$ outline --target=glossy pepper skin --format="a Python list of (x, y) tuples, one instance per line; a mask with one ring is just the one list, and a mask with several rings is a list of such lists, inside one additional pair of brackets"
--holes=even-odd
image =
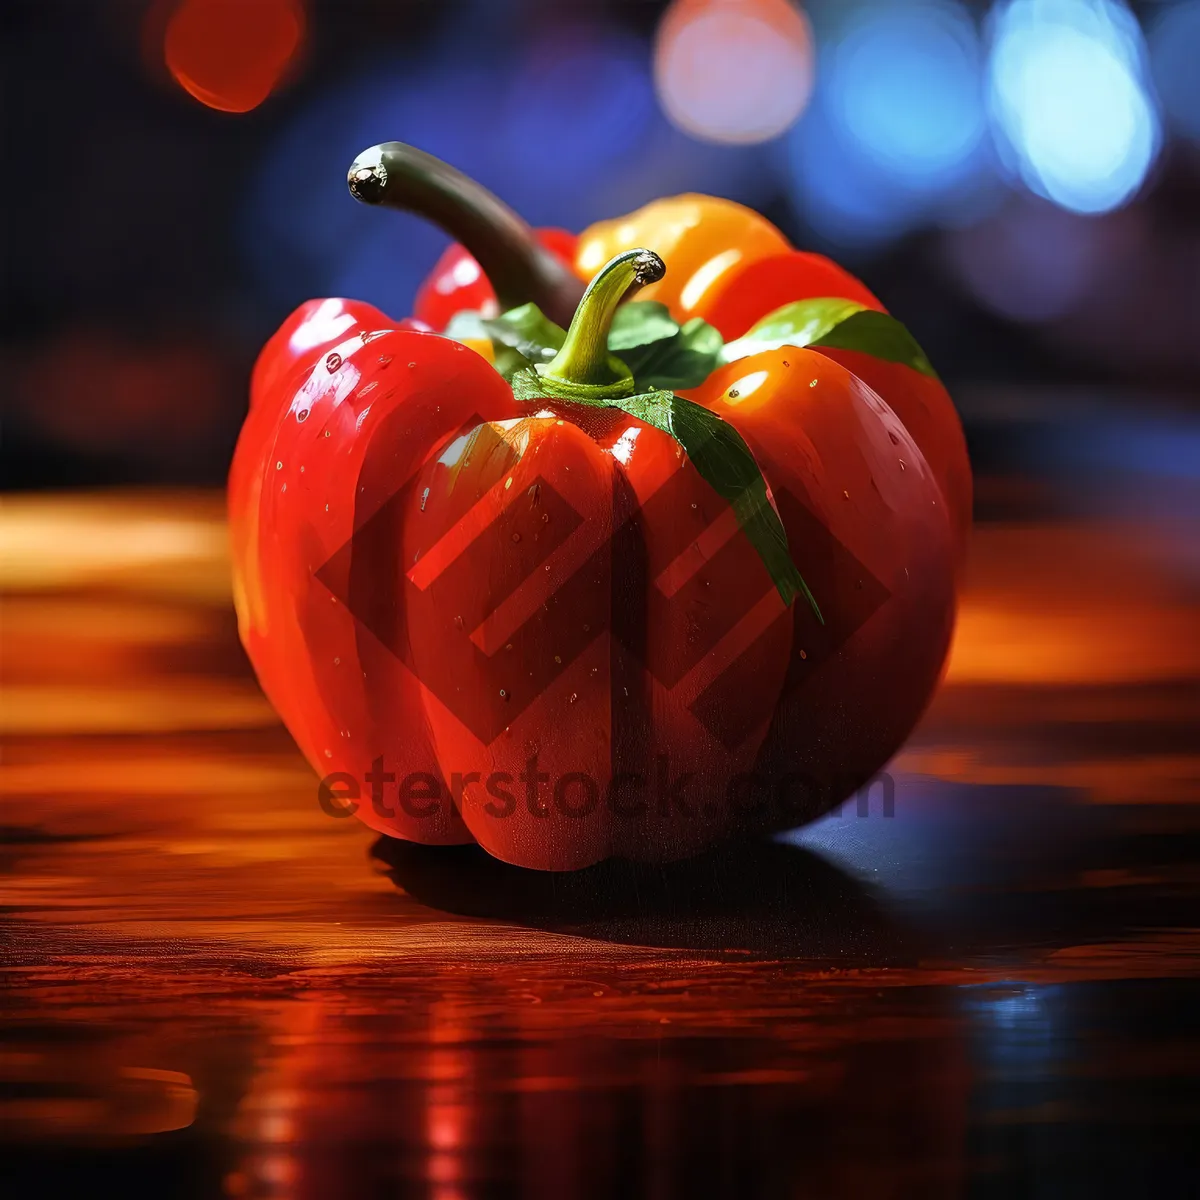
[[(572, 241), (559, 231), (550, 231), (546, 244), (584, 280), (616, 253), (641, 245), (658, 253), (670, 267), (666, 279), (641, 290), (638, 299), (663, 301), (678, 322), (700, 316), (716, 327), (727, 341), (743, 335), (761, 318), (788, 302), (822, 296), (846, 297), (878, 312), (887, 310), (859, 280), (824, 256), (794, 249), (774, 226), (754, 210), (720, 197), (691, 194), (658, 200), (633, 213), (591, 226)], [(825, 348), (820, 353), (845, 367), (884, 399), (920, 448), (938, 484), (949, 510), (960, 566), (971, 524), (972, 478), (962, 426), (950, 396), (940, 380), (858, 350)], [(495, 299), (482, 274), (472, 280), (474, 260), (461, 245), (450, 248), (419, 295), (415, 316), (442, 330), (456, 310), (480, 308)], [(473, 282), (456, 288), (454, 274)]]
[[(857, 350), (781, 348), (730, 363), (686, 395), (737, 424), (774, 487), (804, 502), (783, 513), (791, 547), (804, 547), (813, 518), (857, 558), (867, 575), (829, 559), (804, 566), (815, 595), (840, 598), (823, 604), (833, 628), (816, 626), (801, 605), (794, 606), (793, 648), (781, 704), (760, 752), (757, 769), (777, 779), (794, 772), (811, 779), (841, 779), (850, 791), (879, 771), (908, 737), (939, 681), (953, 625), (953, 605), (946, 595), (946, 563), (960, 577), (971, 523), (972, 478), (961, 424), (947, 390), (936, 378)], [(883, 312), (883, 306), (861, 283), (823, 256), (797, 251), (760, 215), (728, 201), (699, 195), (657, 201), (630, 215), (595, 226), (580, 235), (575, 262), (580, 269), (622, 248), (625, 239), (653, 248), (671, 262), (671, 276), (639, 294), (665, 302), (678, 321), (703, 316), (728, 339), (743, 335), (760, 317), (786, 303), (814, 296), (842, 296)], [(839, 646), (838, 621), (856, 621), (876, 584), (889, 594), (859, 629)]]
[[(498, 858), (546, 870), (579, 868), (614, 854), (647, 859), (681, 858), (739, 830), (784, 829), (829, 808), (883, 766), (910, 731), (936, 685), (949, 641), (970, 490), (958, 421), (940, 383), (878, 358), (852, 373), (854, 351), (772, 350), (724, 366), (687, 395), (736, 427), (758, 460), (794, 555), (826, 619), (799, 600), (785, 607), (754, 548), (673, 438), (624, 411), (553, 396), (521, 402), (483, 354), (422, 329), (443, 327), (455, 313), (536, 300), (558, 317), (583, 288), (547, 267), (522, 296), (502, 262), (484, 273), (473, 256), (454, 246), (422, 289), (413, 319), (397, 323), (354, 301), (312, 301), (294, 313), (263, 350), (230, 478), (230, 516), (239, 629), (265, 690), (316, 771), (358, 781), (358, 816), (382, 832), (432, 844), (476, 840)], [(642, 288), (681, 320), (700, 314), (731, 339), (775, 307), (805, 296), (840, 295), (878, 309), (871, 293), (826, 259), (796, 252), (758, 215), (727, 201), (691, 196), (661, 202), (580, 235), (542, 234), (540, 246), (582, 280), (622, 253), (644, 245), (667, 261), (667, 276)], [(546, 576), (536, 602), (512, 600), (540, 567)], [(487, 526), (505, 534), (482, 543), (469, 536)], [(569, 524), (588, 533), (548, 545)]]
[[(421, 717), (421, 686), (396, 657), (383, 649), (318, 574), (371, 513), (387, 502), (400, 478), (416, 469), (430, 446), (451, 435), (481, 408), (497, 418), (518, 416), (510, 389), (484, 358), (464, 346), (433, 335), (402, 329), (369, 305), (321, 300), (300, 307), (265, 348), (254, 375), (250, 410), (230, 468), (229, 493), (231, 546), (240, 636), (263, 687), (304, 754), (321, 778), (345, 771), (361, 782), (377, 757), (385, 768), (436, 772), (436, 757)], [(381, 831), (437, 845), (469, 840), (456, 813), (446, 805), (429, 815), (410, 816), (401, 808), (385, 819), (363, 802), (358, 814)]]

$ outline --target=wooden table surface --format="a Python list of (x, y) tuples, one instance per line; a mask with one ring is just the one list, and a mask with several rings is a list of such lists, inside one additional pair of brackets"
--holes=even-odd
[(237, 644), (218, 494), (109, 493), (7, 499), (3, 520), (3, 940), (4, 1021), (0, 1095), (1, 1153), (22, 1198), (70, 1188), (165, 1196), (758, 1196), (1151, 1195), (1198, 1175), (1200, 970), (1200, 519), (1074, 515), (980, 525), (948, 678), (921, 728), (895, 763), (895, 816), (848, 810), (776, 845), (742, 848), (663, 872), (599, 867), (582, 880), (520, 874), (475, 854), (383, 843), (355, 821), (330, 819), (318, 807), (315, 780), (262, 697)]

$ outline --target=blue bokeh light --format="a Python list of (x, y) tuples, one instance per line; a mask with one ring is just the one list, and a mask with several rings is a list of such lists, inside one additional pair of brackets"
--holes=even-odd
[(786, 166), (789, 186), (798, 208), (821, 237), (836, 245), (868, 244), (894, 237), (928, 219), (937, 219), (969, 201), (989, 171), (990, 157), (982, 85), (982, 56), (975, 24), (962, 6), (949, 0), (901, 0), (885, 6), (873, 5), (855, 10), (828, 34), (819, 59), (817, 93), (810, 113), (798, 124), (788, 142)]
[(1133, 14), (1114, 0), (1011, 0), (992, 14), (988, 96), (1003, 158), (1032, 191), (1074, 212), (1093, 213), (1108, 211), (1128, 201), (1139, 190), (1159, 150), (1160, 136), (1158, 118), (1145, 79), (1141, 33)]
[(961, 176), (985, 131), (984, 113), (979, 100), (979, 51), (975, 30), (968, 16), (956, 6), (924, 2), (860, 16), (832, 50), (829, 65), (832, 109), (835, 117), (858, 147), (897, 179), (925, 190), (935, 189)]
[(1149, 46), (1155, 85), (1164, 109), (1176, 129), (1185, 136), (1200, 142), (1200, 0), (1186, 0), (1163, 12), (1152, 25), (1149, 35)]

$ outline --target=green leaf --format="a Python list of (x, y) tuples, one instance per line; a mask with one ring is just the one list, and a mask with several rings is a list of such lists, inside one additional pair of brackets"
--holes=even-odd
[[(548, 389), (534, 367), (531, 365), (514, 373), (509, 381), (513, 391), (514, 397), (517, 401), (528, 403), (548, 398)], [(597, 401), (597, 406), (602, 406)]]
[(918, 343), (904, 325), (888, 314), (872, 310), (865, 310), (849, 317), (811, 344), (816, 347), (825, 347), (862, 351), (883, 360), (900, 363), (934, 379), (938, 378), (936, 371)]
[(516, 374), (532, 366), (532, 362), (516, 349), (493, 342), (493, 367), (506, 380), (511, 382)]
[(670, 315), (666, 305), (653, 301), (630, 301), (618, 307), (611, 324), (608, 344), (610, 351), (623, 357), (624, 352), (675, 337), (680, 331), (680, 327)]
[[(629, 367), (640, 390), (685, 390), (703, 383), (719, 364), (723, 342), (719, 331), (698, 317), (680, 327), (662, 303), (633, 301), (619, 306), (610, 330), (609, 349)], [(528, 365), (549, 362), (563, 345), (566, 331), (545, 317), (535, 304), (527, 304), (490, 319), (474, 311), (456, 313), (444, 333), (455, 340), (490, 338), (493, 344), (496, 369), (507, 379)]]
[(542, 362), (551, 360), (566, 340), (566, 331), (546, 317), (535, 304), (530, 303), (508, 311), (496, 318), (482, 320), (481, 324), (486, 336), (490, 336), (494, 342), (517, 351), (522, 356), (532, 362)]
[(719, 332), (701, 318), (695, 318), (681, 327), (671, 318), (665, 306), (655, 301), (632, 301), (618, 309), (609, 338), (609, 349), (624, 361), (631, 371), (639, 388), (650, 390), (685, 390), (703, 383), (719, 363), (723, 341)]
[(854, 301), (836, 298), (823, 298), (793, 302), (777, 309), (758, 321), (743, 337), (730, 342), (724, 348), (722, 359), (727, 363), (753, 354), (786, 346), (805, 347), (824, 335), (851, 316), (864, 310), (864, 306)]
[(734, 427), (707, 409), (668, 391), (656, 391), (607, 403), (667, 433), (681, 445), (703, 479), (732, 506), (739, 524), (760, 556), (785, 605), (790, 605), (797, 595), (803, 595), (823, 625), (824, 619), (816, 602), (790, 556), (785, 529), (768, 496), (766, 481), (747, 444)]
[(720, 361), (730, 362), (767, 350), (788, 346), (817, 348), (824, 347), (861, 351), (883, 360), (901, 363), (935, 379), (936, 372), (919, 345), (903, 324), (887, 314), (867, 309), (856, 302), (840, 298), (824, 297), (797, 301), (781, 307), (759, 321), (746, 335), (725, 345)]
[(458, 340), (488, 340), (492, 341), (494, 368), (510, 382), (515, 373), (537, 362), (548, 361), (555, 354), (565, 338), (565, 331), (545, 317), (535, 304), (527, 304), (495, 318), (484, 318), (475, 310), (457, 312), (446, 327), (445, 336)]

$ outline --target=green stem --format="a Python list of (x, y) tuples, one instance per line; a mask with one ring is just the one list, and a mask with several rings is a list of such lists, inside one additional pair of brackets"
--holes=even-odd
[(608, 351), (607, 344), (612, 321), (618, 306), (631, 290), (663, 278), (666, 268), (661, 258), (646, 249), (634, 249), (614, 257), (594, 277), (584, 293), (573, 316), (562, 347), (551, 361), (536, 368), (548, 395), (566, 399), (595, 402), (634, 394), (634, 382), (628, 367)]
[(566, 324), (582, 294), (582, 284), (558, 258), (538, 242), (532, 229), (510, 208), (479, 183), (435, 157), (401, 142), (388, 142), (367, 149), (354, 160), (348, 172), (348, 187), (357, 200), (415, 213), (432, 221), (462, 244), (478, 262), (494, 289), (503, 311), (531, 301), (556, 323)]

